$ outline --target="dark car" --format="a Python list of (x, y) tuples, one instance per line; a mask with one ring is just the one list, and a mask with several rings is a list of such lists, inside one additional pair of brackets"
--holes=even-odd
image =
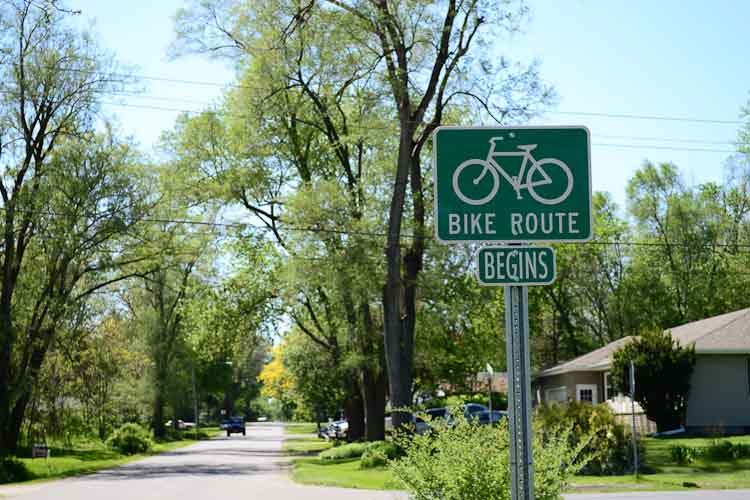
[(241, 417), (233, 417), (222, 422), (223, 423), (219, 426), (223, 429), (225, 429), (228, 437), (233, 433), (241, 433), (243, 436), (246, 435), (245, 420)]
[(503, 411), (482, 411), (474, 414), (474, 417), (480, 425), (492, 424), (496, 424), (500, 422), (503, 418), (507, 418), (507, 412)]

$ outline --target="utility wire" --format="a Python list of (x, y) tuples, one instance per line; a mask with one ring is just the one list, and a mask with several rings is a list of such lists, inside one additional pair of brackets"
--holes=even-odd
[[(188, 225), (196, 225), (204, 227), (246, 229), (262, 233), (269, 233), (271, 228), (240, 222), (218, 222), (182, 219), (143, 217), (137, 222), (146, 222)], [(363, 231), (318, 227), (306, 227), (294, 225), (290, 223), (286, 223), (279, 227), (279, 231), (291, 231), (315, 234), (332, 234), (354, 236), (367, 236), (383, 238), (387, 237), (387, 232)], [(592, 240), (587, 242), (575, 243), (560, 243), (565, 245), (620, 246), (645, 247), (696, 247), (694, 242), (658, 242), (623, 240)], [(720, 243), (712, 242), (696, 246), (704, 249), (725, 248), (750, 250), (750, 243)], [(42, 215), (53, 217), (67, 217), (67, 215), (51, 212), (43, 212)], [(427, 240), (435, 240), (432, 235), (428, 234), (423, 237)], [(27, 212), (30, 210), (16, 209), (16, 213)], [(415, 238), (413, 234), (401, 235), (407, 238)], [(217, 233), (201, 233), (207, 236), (213, 236)], [(0, 207), (4, 211), (6, 207)]]
[[(583, 116), (622, 119), (662, 121), (668, 121), (725, 125), (743, 125), (747, 122), (739, 120), (734, 120), (694, 117), (657, 115), (628, 113), (598, 112), (567, 110), (561, 111), (544, 111), (543, 113), (556, 115)], [(98, 74), (125, 79), (137, 79), (166, 82), (187, 85), (206, 86), (222, 88), (232, 88), (250, 90), (268, 90), (267, 88), (253, 87), (241, 84), (204, 81), (184, 79), (179, 79), (135, 73), (122, 73), (97, 70), (54, 66), (49, 67), (54, 70), (93, 74)], [(0, 65), (18, 65), (14, 62), (0, 62)]]

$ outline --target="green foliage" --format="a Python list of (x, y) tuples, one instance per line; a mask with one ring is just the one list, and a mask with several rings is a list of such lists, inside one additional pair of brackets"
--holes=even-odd
[(32, 474), (27, 468), (24, 463), (12, 457), (7, 456), (5, 457), (0, 457), (0, 484), (24, 481), (32, 479)]
[(659, 431), (674, 429), (684, 424), (690, 387), (690, 380), (696, 358), (693, 346), (681, 347), (678, 341), (672, 338), (671, 333), (658, 330), (644, 331), (644, 333), (623, 346), (614, 353), (611, 373), (614, 386), (623, 393), (628, 393), (629, 383), (630, 361), (634, 361), (636, 385), (635, 398), (643, 408), (649, 418), (655, 422)]
[[(540, 421), (542, 428), (569, 427), (574, 430), (570, 437), (572, 446), (578, 446), (583, 438), (589, 441), (586, 450), (590, 455), (590, 460), (582, 470), (583, 474), (604, 475), (625, 474), (633, 471), (632, 440), (632, 435), (627, 433), (623, 425), (616, 422), (614, 413), (606, 403), (597, 405), (581, 402), (571, 402), (565, 405), (556, 404), (540, 405), (536, 410), (536, 414)], [(645, 454), (645, 447), (641, 439), (638, 443), (640, 460), (643, 461)]]
[[(439, 498), (443, 500), (510, 500), (509, 434), (506, 421), (497, 426), (480, 426), (467, 421), (460, 412), (454, 415), (454, 424), (435, 423), (431, 435), (401, 436), (397, 437), (396, 443), (404, 448), (405, 456), (399, 460), (393, 461), (390, 466), (394, 474), (405, 486), (416, 500), (425, 500)], [(533, 442), (535, 467), (534, 471), (535, 497), (540, 500), (558, 500), (570, 477), (586, 465), (588, 457), (582, 452), (588, 443), (586, 435), (577, 446), (570, 446), (572, 429), (552, 428), (542, 430), (537, 427)]]
[(367, 448), (369, 443), (359, 442), (355, 442), (331, 448), (320, 453), (318, 458), (325, 460), (337, 460), (361, 457)]
[(688, 465), (692, 463), (700, 453), (695, 448), (685, 445), (670, 445), (669, 452), (671, 461), (680, 465)]
[(127, 423), (116, 429), (112, 436), (107, 441), (107, 445), (111, 448), (125, 455), (130, 455), (147, 452), (154, 445), (149, 431), (137, 424), (133, 423)]
[(388, 461), (393, 460), (402, 455), (402, 451), (395, 443), (387, 441), (377, 441), (368, 443), (360, 459), (360, 467), (365, 469), (383, 466), (387, 465)]
[[(489, 398), (487, 392), (478, 392), (474, 393), (454, 393), (443, 397), (433, 398), (424, 403), (426, 409), (443, 407), (450, 408), (469, 403), (476, 403), (488, 406)], [(495, 392), (492, 393), (492, 410), (507, 410), (507, 393)]]
[(741, 443), (734, 443), (728, 440), (715, 440), (703, 451), (703, 455), (711, 460), (718, 461), (732, 461), (746, 458), (750, 458), (750, 445)]

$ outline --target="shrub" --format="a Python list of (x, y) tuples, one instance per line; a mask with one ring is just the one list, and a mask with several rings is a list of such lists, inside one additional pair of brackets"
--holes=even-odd
[(152, 447), (153, 443), (150, 432), (139, 425), (134, 423), (127, 423), (118, 428), (107, 441), (107, 445), (111, 448), (125, 455), (130, 455), (147, 452)]
[[(405, 450), (405, 456), (389, 463), (394, 474), (416, 499), (438, 498), (442, 500), (510, 500), (509, 435), (506, 420), (497, 426), (483, 426), (467, 421), (460, 412), (453, 411), (453, 423), (435, 422), (431, 435), (397, 436), (395, 442)], [(570, 477), (586, 464), (587, 457), (581, 452), (586, 443), (584, 439), (579, 447), (571, 447), (569, 437), (572, 429), (548, 429), (543, 433), (539, 431), (534, 433), (535, 483), (535, 499), (540, 500), (558, 500)]]
[[(553, 404), (538, 406), (536, 414), (541, 421), (543, 428), (572, 427), (571, 441), (570, 446), (576, 446), (580, 441), (579, 436), (592, 436), (587, 451), (591, 453), (593, 458), (582, 471), (583, 474), (600, 475), (613, 475), (629, 473), (634, 469), (632, 450), (632, 434), (626, 431), (624, 426), (616, 422), (614, 414), (609, 406), (605, 403), (596, 405), (580, 402), (571, 402), (566, 405)], [(645, 455), (645, 445), (639, 438), (638, 443), (639, 462), (643, 463)]]
[(0, 458), (0, 484), (7, 483), (25, 481), (32, 479), (32, 475), (23, 462), (11, 457)]
[(364, 452), (368, 444), (369, 443), (352, 443), (334, 447), (323, 451), (319, 454), (319, 458), (325, 460), (337, 460), (355, 458), (360, 457)]
[[(424, 403), (424, 407), (428, 409), (431, 408), (450, 407), (459, 406), (468, 403), (479, 403), (488, 406), (489, 400), (487, 392), (480, 392), (478, 393), (456, 393), (445, 397), (433, 398)], [(492, 410), (507, 410), (507, 394), (499, 392), (492, 392)]]
[(669, 448), (671, 461), (680, 465), (687, 465), (692, 463), (696, 458), (699, 454), (698, 450), (692, 447), (683, 445), (674, 445)]
[(728, 440), (714, 440), (704, 451), (705, 455), (710, 459), (716, 461), (731, 461), (743, 458), (750, 458), (750, 445), (746, 445), (739, 443), (733, 443)]
[(400, 456), (401, 453), (399, 448), (394, 443), (386, 441), (369, 442), (360, 459), (360, 468), (372, 468), (380, 466), (385, 466), (389, 460), (392, 460)]

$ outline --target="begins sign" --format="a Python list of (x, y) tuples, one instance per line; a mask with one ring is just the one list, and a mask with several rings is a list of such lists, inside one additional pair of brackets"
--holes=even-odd
[(477, 274), (480, 283), (484, 285), (512, 285), (516, 286), (539, 285), (545, 285), (553, 283), (555, 279), (556, 269), (555, 257), (553, 249), (549, 247), (530, 246), (526, 247), (516, 246), (503, 246), (501, 247), (482, 247), (478, 253)]
[(564, 127), (495, 127), (489, 128), (439, 127), (433, 134), (433, 164), (435, 168), (435, 214), (437, 239), (445, 243), (495, 241), (516, 242), (539, 241), (588, 241), (592, 236), (590, 158), (589, 130), (582, 126)]

